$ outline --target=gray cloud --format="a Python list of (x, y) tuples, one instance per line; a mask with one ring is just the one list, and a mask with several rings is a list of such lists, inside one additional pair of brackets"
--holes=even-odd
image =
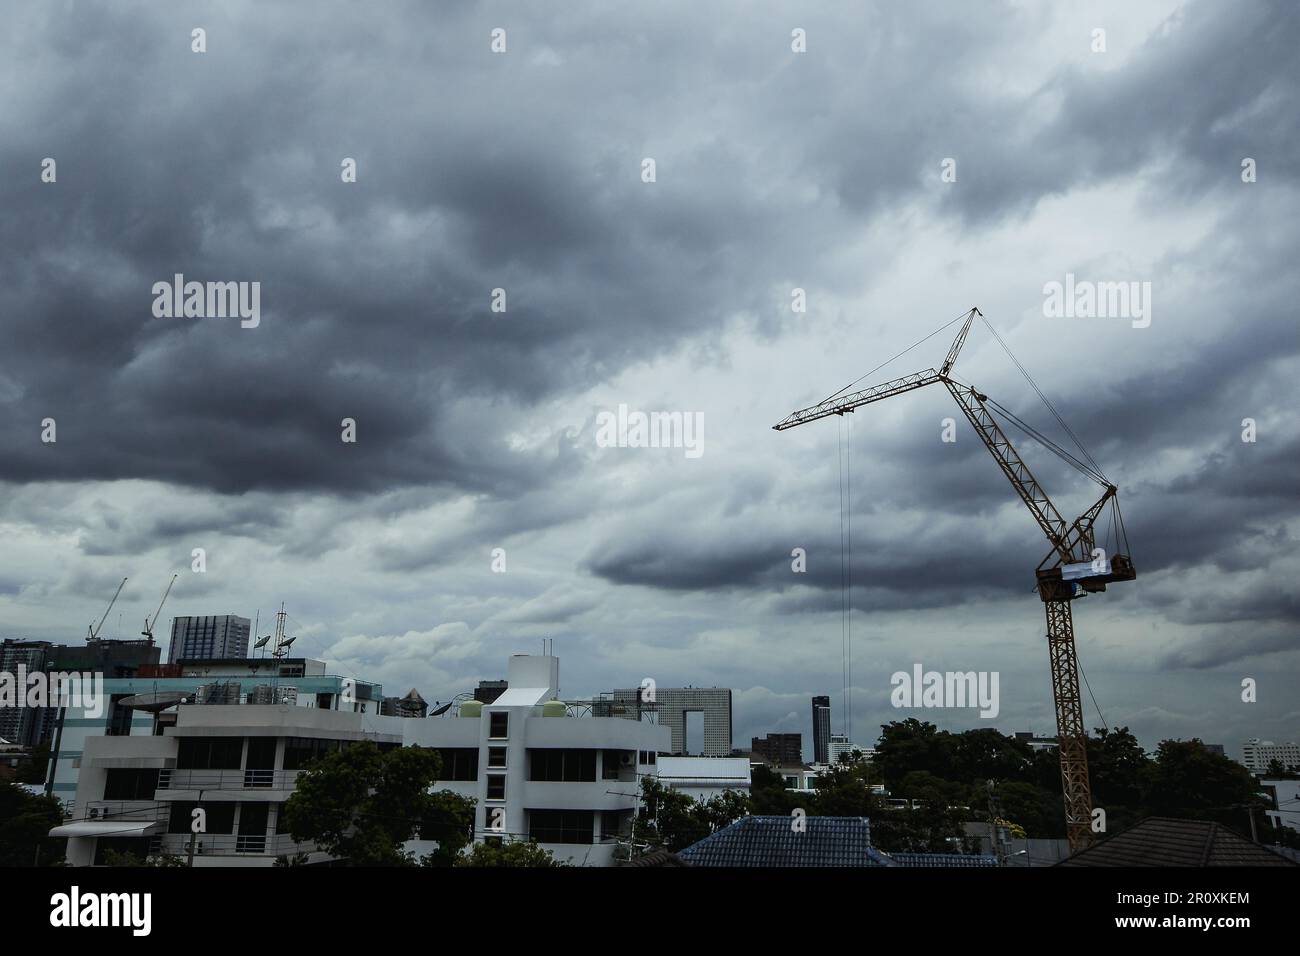
[[(5, 634), (74, 636), (129, 573), (119, 613), (136, 620), (198, 545), (210, 551), (211, 572), (178, 581), (173, 613), (291, 605), (312, 653), (445, 699), (543, 637), (558, 637), (569, 688), (593, 691), (655, 675), (740, 689), (737, 736), (797, 727), (807, 694), (839, 686), (840, 566), (835, 422), (774, 435), (768, 427), (978, 302), (1119, 485), (1140, 580), (1089, 602), (1083, 653), (1109, 700), (1145, 733), (1292, 735), (1283, 709), (1221, 710), (1194, 727), (1187, 708), (1249, 666), (1299, 678), (1297, 579), (1296, 281), (1296, 22), (1283, 3), (1106, 10), (1110, 52), (1087, 53), (1091, 23), (1070, 11), (981, 2), (954, 12), (883, 5), (866, 10), (664, 6), (636, 13), (585, 5), (545, 11), (413, 3), (327, 4), (313, 17), (262, 4), (22, 8), (6, 12), (0, 57), (10, 94), (0, 112), (0, 203), (0, 493), (0, 626)], [(1031, 572), (1046, 544), (946, 395), (931, 389), (853, 415), (855, 619), (863, 716), (890, 719), (879, 697), (891, 666), (958, 651), (1007, 674), (1015, 720), (1050, 720)], [(705, 413), (706, 455), (594, 447), (594, 415), (616, 403)], [(1154, 283), (1154, 323), (1042, 318), (1042, 285), (1067, 273)], [(262, 323), (151, 318), (152, 283), (185, 277), (262, 282)], [(1009, 362), (977, 326), (956, 371), (1037, 424), (1050, 420)], [(1072, 517), (1097, 495), (1086, 482), (1012, 431), (1043, 485)], [(942, 360), (942, 336), (880, 372), (882, 379)], [(508, 27), (510, 54), (487, 53), (488, 30)], [(192, 26), (207, 26), (209, 53), (189, 53)], [(38, 182), (42, 157), (58, 159), (58, 184)], [(808, 29), (809, 53), (788, 52), (794, 25)], [(511, 572), (490, 572), (491, 548), (507, 548)], [(809, 314), (790, 313), (792, 287), (809, 291)], [(942, 417), (958, 418), (957, 444), (938, 441)], [(790, 573), (791, 548), (808, 549), (808, 574)], [(338, 180), (343, 156), (360, 163), (355, 186)], [(939, 182), (940, 160), (958, 159), (958, 183)], [(339, 442), (342, 418), (358, 420), (358, 443)], [(1258, 160), (1259, 182), (1240, 182), (1242, 157)], [(43, 418), (57, 419), (58, 443), (39, 441)], [(657, 159), (658, 182), (639, 181), (645, 156)], [(507, 289), (508, 312), (489, 310), (495, 287)], [(1258, 442), (1239, 440), (1245, 417), (1258, 421)]]

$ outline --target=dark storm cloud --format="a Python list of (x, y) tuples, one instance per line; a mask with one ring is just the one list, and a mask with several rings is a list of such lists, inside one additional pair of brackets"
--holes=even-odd
[[(258, 6), (138, 17), (116, 8), (25, 13), (9, 42), (46, 50), (29, 102), (6, 122), (5, 167), (27, 172), (3, 178), (4, 243), (23, 252), (0, 266), (7, 400), (0, 477), (17, 480), (147, 477), (227, 492), (256, 488), (356, 491), (428, 483), (510, 496), (549, 480), (542, 459), (504, 446), (510, 411), (600, 380), (742, 312), (770, 316), (766, 287), (793, 263), (806, 270), (845, 233), (842, 214), (789, 200), (806, 186), (831, 187), (855, 215), (929, 190), (898, 171), (928, 167), (960, 143), (975, 165), (958, 201), (979, 218), (1008, 212), (1078, 181), (1124, 174), (1164, 150), (1209, 163), (1196, 132), (1261, 112), (1269, 149), (1284, 150), (1292, 124), (1266, 122), (1287, 103), (1286, 72), (1268, 68), (1290, 45), (1292, 19), (1265, 5), (1240, 13), (1198, 11), (1177, 34), (1150, 42), (1125, 69), (1099, 78), (1064, 69), (1033, 97), (987, 96), (965, 79), (999, 31), (1025, 29), (1028, 15), (993, 5), (960, 20), (882, 10), (848, 30), (814, 17), (825, 56), (792, 67), (734, 39), (718, 46), (676, 15), (543, 26), (523, 19), (520, 33), (534, 43), (551, 42), (572, 61), (555, 68), (530, 64), (528, 48), (497, 59), (485, 53), (483, 13), (468, 5), (441, 12), (436, 28), (417, 4), (378, 24), (347, 7), (307, 21)], [(179, 272), (190, 278), (260, 280), (265, 317), (256, 331), (218, 320), (152, 320), (149, 285)], [(726, 138), (686, 125), (673, 98), (688, 91), (691, 77), (729, 69), (764, 92), (750, 101), (729, 87)], [(584, 80), (604, 73), (593, 39), (627, 57), (620, 80), (601, 89)], [(862, 55), (862, 42), (876, 51), (868, 83), (844, 86), (838, 73)], [(59, 451), (36, 444), (36, 423), (48, 415), (60, 423)], [(650, 188), (636, 180), (641, 156), (660, 154), (661, 181)], [(209, 53), (188, 52), (189, 28), (208, 13)], [(47, 187), (31, 172), (42, 155), (59, 159), (59, 184)], [(954, 51), (949, 70), (930, 71), (918, 53), (938, 47)], [(342, 417), (357, 418), (363, 440), (346, 449), (337, 440)], [(355, 187), (337, 181), (343, 155), (361, 161)], [(1252, 83), (1238, 45), (1260, 51), (1249, 63), (1276, 80)], [(489, 291), (507, 288), (510, 312), (488, 312)], [(782, 27), (780, 16), (745, 28), (745, 39)], [(1168, 102), (1176, 91), (1180, 108), (1137, 113), (1144, 101)], [(1214, 95), (1183, 95), (1192, 72)], [(815, 210), (822, 224), (813, 236), (797, 224)], [(909, 110), (882, 108), (907, 94), (919, 102)], [(1055, 113), (1037, 101), (1059, 93)]]
[[(836, 9), (675, 6), (518, 9), (467, 4), (317, 4), (312, 9), (254, 4), (26, 6), (3, 15), (0, 73), (13, 84), (0, 114), (0, 483), (0, 519), (49, 533), (13, 553), (95, 558), (30, 586), (52, 604), (72, 594), (102, 608), (132, 554), (183, 565), (191, 546), (224, 535), (275, 566), (177, 584), (180, 601), (232, 593), (269, 608), (266, 577), (298, 578), (324, 633), (355, 634), (365, 662), (455, 652), (490, 676), (527, 626), (600, 635), (590, 659), (625, 668), (669, 659), (688, 681), (785, 672), (784, 630), (816, 628), (841, 607), (834, 427), (798, 439), (749, 419), (755, 404), (780, 394), (782, 413), (829, 390), (821, 366), (792, 381), (726, 375), (751, 343), (807, 346), (788, 323), (790, 285), (851, 308), (917, 257), (946, 296), (951, 266), (910, 235), (953, 235), (947, 255), (984, 264), (1001, 227), (1048, 247), (1083, 232), (1097, 264), (1191, 289), (1192, 301), (1161, 299), (1152, 329), (1104, 339), (1088, 324), (1062, 325), (1036, 374), (1121, 489), (1141, 579), (1107, 606), (1140, 609), (1175, 633), (1154, 657), (1166, 669), (1213, 669), (1296, 649), (1296, 606), (1283, 579), (1295, 564), (1295, 226), (1275, 211), (1294, 207), (1298, 23), (1284, 4), (1193, 5), (1122, 54), (1123, 18), (1111, 26), (1112, 57), (1062, 65), (1043, 47), (1086, 48), (1087, 33), (1061, 38), (1055, 11), (993, 3)], [(889, 621), (894, 611), (1027, 600), (1045, 542), (947, 396), (934, 389), (891, 404), (893, 418), (858, 415), (852, 606)], [(729, 412), (709, 419), (709, 470), (670, 474), (594, 453), (587, 405), (621, 397), (621, 378), (687, 352), (695, 367), (649, 386), (661, 408), (678, 408), (715, 376), (734, 389)], [(190, 279), (261, 281), (262, 326), (246, 331), (234, 320), (152, 319), (150, 285), (180, 272)], [(1166, 234), (1144, 244), (1086, 207), (1135, 188), (1156, 219), (1175, 206), (1208, 219), (1204, 240)], [(1064, 513), (1078, 514), (1098, 492), (1030, 441), (1008, 431)], [(1015, 346), (1034, 337), (1045, 276), (1020, 268), (995, 322)], [(1013, 369), (974, 361), (978, 329), (958, 370), (1040, 426), (1046, 417)], [(915, 312), (908, 297), (878, 315), (842, 319), (887, 343)], [(486, 579), (487, 550), (500, 544), (520, 574)], [(486, 36), (501, 21), (510, 28), (511, 54), (491, 57)], [(791, 24), (808, 26), (812, 53), (789, 54)], [(124, 600), (154, 602), (161, 587), (132, 579)], [(957, 158), (960, 188), (940, 188), (939, 161)], [(209, 54), (189, 53), (189, 30), (208, 26)], [(1156, 245), (1162, 258), (1128, 268), (1127, 252)], [(58, 158), (59, 183), (38, 183), (41, 157)], [(1260, 183), (1239, 182), (1241, 157), (1260, 161)], [(1042, 208), (1064, 196), (1074, 203), (1044, 228)], [(736, 644), (711, 652), (712, 632), (735, 626)], [(58, 445), (38, 442), (43, 417), (58, 419)], [(343, 156), (359, 160), (358, 184), (338, 181)], [(939, 442), (940, 417), (957, 418), (958, 443)], [(358, 420), (359, 443), (339, 442), (341, 418)], [(808, 549), (808, 574), (790, 572), (791, 548)], [(1260, 420), (1258, 444), (1238, 440), (1246, 416)], [(658, 159), (658, 183), (638, 181), (644, 156)], [(508, 290), (508, 313), (488, 310), (494, 287)], [(788, 680), (826, 681), (820, 662)], [(847, 345), (827, 333), (825, 367)], [(455, 639), (423, 644), (434, 621)]]
[[(729, 248), (738, 236), (773, 234), (782, 214), (740, 191), (732, 169), (744, 156), (732, 147), (705, 149), (650, 194), (638, 180), (639, 144), (607, 139), (599, 107), (587, 124), (560, 98), (538, 101), (527, 85), (546, 78), (498, 62), (452, 38), (440, 22), (438, 56), (384, 68), (394, 51), (412, 52), (401, 35), (351, 39), (353, 60), (369, 64), (363, 82), (302, 46), (303, 37), (245, 23), (236, 44), (216, 26), (204, 57), (187, 52), (189, 19), (138, 21), (100, 10), (74, 28), (101, 36), (101, 43), (63, 50), (66, 73), (48, 81), (41, 136), (28, 132), (6, 157), (18, 167), (47, 152), (60, 160), (58, 185), (32, 187), (30, 177), (6, 179), (6, 241), (30, 251), (4, 268), (6, 373), (18, 394), (4, 423), (6, 479), (148, 477), (229, 492), (251, 488), (372, 490), (400, 484), (441, 483), (508, 496), (546, 478), (541, 461), (501, 447), (510, 407), (593, 381), (759, 301), (776, 253)], [(190, 278), (261, 281), (263, 326), (241, 330), (231, 321), (150, 319), (151, 284), (179, 272)], [(60, 423), (59, 453), (32, 443), (32, 425), (48, 415)], [(74, 27), (50, 13), (28, 38), (37, 43)], [(338, 162), (346, 154), (361, 160), (358, 185), (340, 184)], [(338, 422), (356, 418), (362, 438), (354, 448), (340, 447)], [(489, 313), (489, 292), (499, 286), (509, 293), (508, 315)], [(406, 85), (418, 79), (439, 92), (430, 98), (411, 98)], [(102, 55), (115, 48), (136, 50), (131, 59)]]

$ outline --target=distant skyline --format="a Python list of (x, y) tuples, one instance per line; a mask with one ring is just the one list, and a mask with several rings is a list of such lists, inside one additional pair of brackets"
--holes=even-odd
[[(1300, 739), (1300, 443), (1296, 249), (1300, 247), (1298, 20), (1288, 4), (874, 5), (860, 9), (665, 2), (634, 10), (584, 2), (553, 8), (465, 3), (315, 4), (310, 12), (247, 1), (218, 4), (22, 5), (6, 11), (0, 54), (8, 89), (0, 120), (0, 456), (0, 636), (78, 643), (128, 575), (103, 636), (136, 637), (173, 573), (180, 573), (155, 632), (163, 644), (174, 615), (261, 614), (261, 633), (284, 601), (299, 653), (386, 687), (444, 701), (553, 637), (566, 695), (639, 685), (732, 687), (735, 746), (773, 732), (811, 733), (809, 697), (830, 695), (833, 732), (842, 732), (838, 434), (851, 428), (853, 486), (853, 740), (870, 745), (884, 722), (914, 716), (948, 729), (1055, 732), (1042, 606), (1030, 588), (1046, 542), (946, 393), (931, 388), (779, 434), (772, 423), (845, 385), (972, 306), (979, 306), (1118, 485), (1139, 579), (1074, 605), (1088, 727), (1128, 725), (1148, 750), (1167, 737), (1222, 743), (1234, 758), (1247, 738)], [(890, 675), (917, 666), (999, 673), (999, 711), (892, 708)], [(1060, 441), (1063, 437), (989, 333), (976, 324), (955, 371)], [(257, 283), (258, 317), (154, 317), (154, 286), (179, 275), (193, 281)], [(1047, 289), (1076, 281), (1150, 283), (1143, 321), (1053, 314)], [(1071, 518), (1093, 501), (1089, 486), (1032, 441), (1011, 435), (1055, 501)], [(615, 439), (621, 411), (681, 413), (696, 445), (661, 448)], [(879, 381), (941, 363), (951, 336), (938, 335), (871, 378)], [(207, 53), (190, 52), (194, 27), (207, 29)], [(489, 49), (495, 27), (508, 30), (507, 53)], [(57, 159), (57, 181), (41, 182), (42, 159)], [(807, 552), (807, 573), (791, 571), (794, 548)]]

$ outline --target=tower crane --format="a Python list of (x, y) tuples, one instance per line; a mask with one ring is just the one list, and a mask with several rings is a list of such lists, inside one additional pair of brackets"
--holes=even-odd
[(104, 622), (115, 603), (120, 593), (128, 578), (124, 577), (119, 585), (113, 597), (110, 601), (103, 615), (97, 624), (92, 627), (88, 625), (88, 643), (92, 643), (98, 640), (98, 634)]
[(140, 633), (152, 643), (154, 641), (153, 628), (156, 623), (171, 589), (179, 575), (175, 573), (165, 590), (159, 605), (152, 618), (146, 617), (145, 621), (144, 630)]
[[(1070, 601), (1087, 594), (1104, 591), (1108, 583), (1134, 580), (1137, 574), (1127, 550), (1116, 486), (1108, 481), (1080, 444), (1084, 462), (1055, 444), (974, 387), (958, 381), (950, 374), (976, 316), (984, 317), (976, 307), (955, 321), (965, 320), (940, 369), (931, 368), (884, 383), (847, 393), (854, 383), (817, 404), (793, 412), (773, 427), (780, 431), (830, 416), (854, 412), (858, 407), (940, 382), (954, 399), (1048, 539), (1052, 549), (1036, 568), (1036, 591), (1044, 604), (1068, 842), (1073, 851), (1090, 844), (1092, 807), (1078, 669)], [(1059, 512), (994, 418), (990, 406), (1103, 487), (1102, 496), (1074, 521), (1067, 521)], [(1114, 512), (1117, 548), (1110, 556), (1096, 547), (1094, 524), (1108, 504)], [(1017, 366), (1068, 432), (1068, 427), (1017, 360)], [(1005, 350), (1006, 343), (988, 326)]]

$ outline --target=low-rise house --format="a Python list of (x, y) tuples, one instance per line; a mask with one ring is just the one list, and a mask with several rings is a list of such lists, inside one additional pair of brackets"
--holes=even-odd
[(752, 816), (743, 818), (677, 853), (681, 861), (692, 867), (757, 867), (764, 868), (819, 867), (881, 868), (890, 867), (990, 867), (998, 865), (994, 857), (958, 854), (886, 853), (872, 845), (870, 821), (862, 817)]
[(1296, 866), (1292, 860), (1250, 840), (1217, 822), (1156, 817), (1149, 817), (1129, 828), (1107, 837), (1056, 865), (1064, 867), (1208, 867), (1231, 866)]

